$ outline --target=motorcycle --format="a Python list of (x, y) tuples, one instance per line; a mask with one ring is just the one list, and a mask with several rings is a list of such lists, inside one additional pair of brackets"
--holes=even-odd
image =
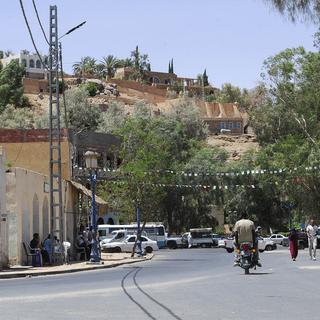
[(255, 249), (256, 250), (251, 243), (242, 243), (241, 242), (240, 247), (237, 251), (237, 252), (240, 257), (239, 262), (239, 266), (245, 270), (245, 274), (249, 274), (249, 269), (253, 268), (256, 269), (256, 262), (254, 257), (255, 253)]

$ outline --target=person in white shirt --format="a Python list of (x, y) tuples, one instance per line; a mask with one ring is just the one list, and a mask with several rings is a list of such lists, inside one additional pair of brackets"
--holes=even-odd
[(308, 242), (310, 259), (314, 260), (315, 262), (316, 258), (317, 239), (317, 233), (318, 227), (315, 223), (313, 219), (311, 219), (308, 226), (307, 225), (306, 231), (308, 238)]

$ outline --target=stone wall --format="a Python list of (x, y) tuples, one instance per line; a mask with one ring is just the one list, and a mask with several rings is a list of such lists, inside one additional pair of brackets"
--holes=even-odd
[(143, 92), (146, 92), (154, 95), (158, 95), (162, 97), (166, 97), (167, 92), (165, 89), (161, 89), (153, 86), (147, 85), (143, 85), (138, 82), (134, 81), (124, 80), (112, 79), (111, 83), (116, 83), (118, 86)]
[(23, 82), (24, 93), (31, 94), (38, 94), (44, 92), (48, 92), (48, 81), (43, 79), (35, 79), (29, 78), (25, 78), (24, 77)]

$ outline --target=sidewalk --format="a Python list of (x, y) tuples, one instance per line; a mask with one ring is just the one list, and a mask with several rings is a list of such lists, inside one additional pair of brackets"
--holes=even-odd
[(131, 253), (102, 253), (102, 260), (101, 264), (91, 264), (83, 261), (79, 262), (71, 262), (70, 264), (66, 264), (57, 266), (40, 267), (24, 266), (13, 266), (6, 269), (0, 270), (0, 279), (5, 279), (25, 277), (38, 276), (51, 275), (84, 271), (100, 269), (116, 267), (121, 265), (128, 264), (150, 260), (153, 258), (153, 254), (148, 254), (143, 257), (139, 257), (131, 258)]

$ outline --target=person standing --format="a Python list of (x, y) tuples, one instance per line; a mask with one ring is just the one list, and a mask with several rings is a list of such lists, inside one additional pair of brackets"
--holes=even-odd
[(317, 240), (317, 233), (318, 227), (315, 223), (313, 219), (311, 219), (308, 226), (307, 226), (306, 230), (308, 238), (308, 242), (310, 259), (311, 259), (314, 261), (316, 260), (316, 256)]
[(296, 260), (298, 253), (298, 234), (295, 228), (290, 229), (289, 238), (290, 244), (289, 242), (290, 249), (290, 253), (293, 261), (297, 261)]

